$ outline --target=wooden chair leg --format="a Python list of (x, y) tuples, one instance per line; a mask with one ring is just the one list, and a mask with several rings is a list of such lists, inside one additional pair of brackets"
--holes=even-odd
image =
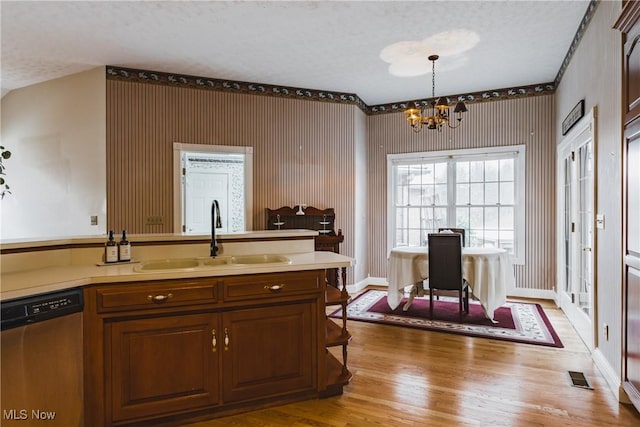
[(431, 288), (429, 289), (430, 301), (430, 319), (433, 319), (433, 289)]
[(464, 298), (465, 311), (468, 315), (469, 313), (469, 290), (467, 286), (465, 289), (465, 300)]

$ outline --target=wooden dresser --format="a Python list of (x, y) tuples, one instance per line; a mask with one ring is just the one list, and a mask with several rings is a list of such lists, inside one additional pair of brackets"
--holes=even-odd
[(622, 32), (624, 46), (623, 63), (622, 95), (624, 136), (623, 147), (623, 176), (624, 180), (623, 199), (623, 254), (624, 258), (623, 309), (623, 317), (622, 380), (624, 389), (635, 407), (640, 411), (640, 1), (624, 1), (621, 15), (614, 27)]

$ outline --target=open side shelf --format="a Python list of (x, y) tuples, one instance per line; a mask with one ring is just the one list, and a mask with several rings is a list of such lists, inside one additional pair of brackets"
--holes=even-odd
[(325, 304), (328, 306), (338, 305), (342, 305), (346, 306), (350, 299), (350, 295), (332, 286), (328, 285), (326, 291)]
[[(326, 391), (320, 394), (323, 397), (337, 395), (342, 393), (343, 386), (349, 383), (352, 376), (351, 372), (347, 369), (347, 347), (352, 337), (347, 328), (347, 324), (346, 307), (350, 300), (350, 297), (346, 289), (346, 275), (343, 267), (337, 276), (337, 283), (339, 288), (326, 283), (325, 300), (325, 308), (331, 306), (340, 306), (342, 310), (342, 314), (341, 319), (330, 319), (327, 315), (325, 320), (326, 330), (325, 334), (326, 358)], [(342, 347), (342, 361), (338, 360), (334, 355), (329, 352), (329, 347)]]
[(344, 345), (347, 345), (351, 339), (351, 334), (340, 326), (330, 319), (327, 319), (326, 324), (326, 346), (329, 347)]
[(327, 351), (325, 360), (327, 377), (327, 388), (319, 397), (328, 397), (342, 394), (343, 390), (343, 386), (348, 384), (352, 377), (351, 372), (333, 355)]

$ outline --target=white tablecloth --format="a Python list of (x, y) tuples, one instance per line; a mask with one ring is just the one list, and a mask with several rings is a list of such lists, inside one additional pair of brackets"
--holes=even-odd
[[(488, 318), (493, 319), (495, 310), (506, 302), (506, 293), (508, 288), (514, 287), (513, 269), (509, 254), (504, 249), (466, 247), (462, 249), (463, 261), (463, 275), (469, 284), (474, 298), (480, 302)], [(428, 278), (428, 249), (424, 247), (402, 247), (392, 249), (388, 261), (387, 277), (389, 286), (388, 293), (388, 304), (393, 310), (399, 305), (404, 295), (404, 288)]]

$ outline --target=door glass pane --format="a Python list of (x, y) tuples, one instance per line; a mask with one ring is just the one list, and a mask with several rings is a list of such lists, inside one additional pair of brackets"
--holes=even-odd
[(580, 252), (580, 274), (578, 296), (578, 305), (587, 315), (590, 311), (590, 300), (592, 273), (592, 250), (593, 232), (592, 191), (592, 168), (591, 143), (589, 142), (580, 147), (578, 151), (579, 155), (579, 163), (578, 167), (579, 173), (579, 216), (580, 232), (579, 237), (580, 245), (578, 249)]
[(564, 248), (564, 288), (565, 292), (571, 293), (571, 250), (571, 162), (569, 157), (564, 159), (564, 204), (563, 208), (564, 214), (564, 232), (563, 236)]

